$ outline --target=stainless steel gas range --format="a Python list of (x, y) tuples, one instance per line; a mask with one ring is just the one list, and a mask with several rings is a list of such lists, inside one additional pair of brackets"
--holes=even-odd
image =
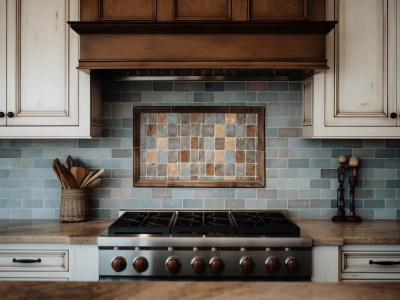
[(294, 223), (281, 212), (265, 210), (249, 211), (245, 210), (239, 211), (195, 211), (142, 210), (125, 212), (98, 238), (99, 250), (99, 272), (101, 281), (114, 280), (250, 280), (309, 281), (311, 277), (311, 256), (312, 240)]

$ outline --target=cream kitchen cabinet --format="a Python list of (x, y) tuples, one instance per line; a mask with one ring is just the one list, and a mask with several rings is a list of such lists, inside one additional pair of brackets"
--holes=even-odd
[(341, 281), (400, 281), (400, 245), (346, 245), (341, 248)]
[(98, 252), (97, 245), (50, 244), (46, 243), (16, 243), (14, 244), (0, 244), (0, 281), (5, 280), (21, 280), (58, 281), (98, 281)]
[(87, 74), (77, 69), (79, 53), (79, 36), (68, 27), (67, 20), (79, 20), (79, 0), (39, 0), (35, 1), (21, 0), (0, 0), (0, 138), (48, 137), (57, 138), (73, 137), (75, 138), (96, 136), (100, 135), (100, 84), (93, 79)]
[(341, 246), (314, 246), (312, 250), (312, 276), (311, 280), (314, 282), (327, 282), (350, 281), (400, 281), (400, 245), (363, 244), (346, 244)]
[(312, 276), (311, 280), (314, 282), (338, 282), (340, 276), (339, 269), (340, 271), (339, 264), (340, 259), (339, 250), (339, 246), (313, 246), (312, 251)]
[(327, 35), (327, 55), (329, 70), (317, 74), (304, 82), (303, 97), (304, 110), (303, 115), (303, 137), (310, 138), (396, 138), (400, 137), (400, 75), (400, 25), (400, 0), (326, 0), (327, 20), (338, 20), (337, 27)]

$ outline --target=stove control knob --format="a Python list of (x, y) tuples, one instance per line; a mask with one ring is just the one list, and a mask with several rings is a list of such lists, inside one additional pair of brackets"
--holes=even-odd
[(211, 271), (215, 274), (219, 274), (223, 272), (225, 265), (224, 261), (219, 257), (212, 257), (209, 263)]
[(272, 274), (277, 273), (279, 270), (281, 266), (281, 264), (278, 258), (276, 257), (271, 256), (266, 259), (265, 264), (268, 272)]
[(172, 257), (172, 256), (168, 258), (165, 264), (167, 271), (173, 274), (175, 274), (179, 272), (181, 268), (181, 264), (180, 260), (176, 257)]
[(198, 257), (194, 257), (191, 262), (191, 266), (193, 270), (196, 274), (200, 274), (204, 272), (206, 269), (207, 265), (203, 257), (202, 257), (196, 256)]
[(245, 256), (247, 257), (242, 257), (240, 261), (240, 268), (243, 272), (247, 274), (252, 272), (254, 270), (255, 266), (255, 264), (252, 258)]
[(299, 271), (300, 267), (300, 262), (297, 258), (293, 257), (288, 257), (285, 262), (286, 267), (289, 273), (297, 273)]
[(145, 257), (141, 256), (135, 258), (133, 262), (133, 267), (136, 271), (140, 273), (145, 271), (147, 270), (149, 265), (148, 261)]
[(117, 272), (120, 272), (126, 269), (127, 263), (125, 258), (120, 256), (115, 256), (117, 257), (114, 257), (111, 263), (111, 266), (113, 270)]

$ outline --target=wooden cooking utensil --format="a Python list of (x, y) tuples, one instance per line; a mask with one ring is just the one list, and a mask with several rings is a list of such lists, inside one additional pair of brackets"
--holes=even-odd
[(82, 182), (85, 179), (86, 175), (86, 169), (83, 167), (80, 166), (75, 168), (77, 168), (77, 181), (76, 179), (78, 187), (80, 187), (80, 186)]
[(74, 177), (71, 173), (69, 169), (63, 165), (61, 165), (61, 169), (62, 171), (61, 175), (67, 188), (78, 188), (77, 182), (76, 181)]
[(78, 182), (77, 167), (71, 167), (70, 170), (70, 172), (78, 184)]
[(74, 178), (76, 182), (78, 187), (80, 187), (82, 183), (86, 176), (86, 169), (82, 167), (71, 167), (71, 169), (70, 171)]
[(63, 182), (64, 188), (69, 188), (68, 183), (67, 185), (67, 180), (66, 180), (62, 169), (62, 165), (59, 159), (57, 158), (53, 160), (53, 164), (55, 167), (60, 177), (62, 182)]
[(57, 178), (58, 178), (63, 189), (67, 188), (66, 187), (62, 179), (58, 170), (56, 161), (54, 160), (53, 159), (52, 168), (56, 174)]
[(101, 181), (101, 178), (97, 178), (95, 179), (88, 184), (87, 183), (86, 188), (94, 188), (98, 187), (101, 183), (102, 179)]
[(68, 155), (66, 162), (68, 167), (68, 169), (72, 170), (70, 169), (72, 168), (74, 164), (73, 165), (73, 160), (71, 156), (72, 155)]
[[(80, 188), (83, 188), (86, 184), (87, 182), (90, 178), (94, 172), (92, 171), (90, 171), (83, 180), (80, 186)], [(88, 171), (87, 169), (86, 171)]]
[(85, 184), (80, 187), (84, 187), (83, 188), (85, 187), (98, 177), (102, 174), (104, 173), (105, 169), (103, 168), (99, 170), (90, 177)]

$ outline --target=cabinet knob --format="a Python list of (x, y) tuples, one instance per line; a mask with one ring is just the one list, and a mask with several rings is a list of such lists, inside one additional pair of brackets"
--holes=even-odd
[(395, 119), (397, 118), (397, 114), (394, 112), (393, 112), (390, 114), (390, 118)]
[(3, 118), (5, 116), (4, 112), (0, 112), (0, 118)]
[(12, 112), (8, 112), (7, 115), (9, 118), (13, 118), (14, 117), (14, 113)]

